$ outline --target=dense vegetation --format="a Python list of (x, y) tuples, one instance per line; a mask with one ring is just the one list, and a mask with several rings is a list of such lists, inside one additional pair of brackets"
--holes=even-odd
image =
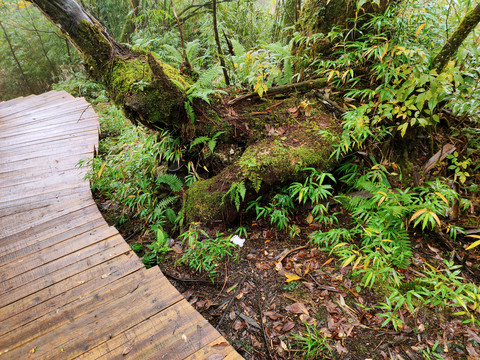
[[(99, 199), (115, 203), (115, 221), (140, 242), (131, 245), (149, 267), (171, 258), (216, 281), (225, 260), (238, 258), (238, 241), (249, 236), (251, 224), (274, 228), (281, 237), (301, 240), (333, 256), (341, 269), (347, 269), (348, 276), (358, 283), (357, 291), (376, 289), (382, 300), (374, 307), (382, 327), (401, 333), (425, 309), (440, 308), (478, 333), (480, 326), (480, 268), (478, 252), (480, 241), (480, 51), (478, 30), (470, 31), (444, 67), (436, 56), (467, 14), (475, 15), (476, 7), (469, 1), (321, 1), (281, 1), (274, 4), (244, 0), (206, 2), (175, 0), (170, 3), (153, 0), (134, 1), (84, 0), (79, 3), (107, 27), (115, 39), (133, 52), (150, 53), (182, 74), (187, 82), (172, 80), (185, 94), (183, 105), (190, 124), (207, 124), (209, 131), (195, 135), (162, 129), (153, 130), (131, 124), (118, 105), (109, 100), (109, 85), (92, 81), (75, 50), (30, 2), (8, 0), (0, 3), (0, 100), (61, 88), (92, 101), (101, 118), (102, 136), (100, 155), (93, 160), (90, 176), (92, 187)], [(249, 146), (263, 136), (268, 147), (295, 140), (315, 142), (318, 137), (332, 156), (302, 153), (300, 159), (274, 181), (268, 178), (269, 170), (282, 164), (272, 154), (248, 157)], [(308, 320), (302, 331), (286, 335), (297, 355), (307, 359), (335, 357), (332, 337)], [(314, 21), (330, 8), (344, 4), (352, 10), (343, 24), (320, 29)], [(222, 194), (211, 197), (200, 195), (214, 184), (214, 177), (232, 163), (241, 176), (229, 178)], [(448, 345), (426, 344), (418, 349), (425, 359), (449, 358)], [(440, 245), (446, 250), (435, 259), (423, 259), (414, 253), (422, 242)], [(480, 344), (476, 336), (449, 350), (474, 358)], [(189, 221), (201, 205), (215, 216), (203, 224)], [(314, 79), (316, 83), (289, 93), (287, 85)], [(288, 284), (303, 280), (306, 274), (286, 275)], [(141, 92), (150, 85), (145, 81), (136, 81), (135, 90)], [(211, 209), (227, 205), (234, 210), (217, 213)], [(186, 202), (194, 198), (198, 207), (192, 210)], [(241, 94), (248, 94), (248, 100), (229, 99)], [(253, 130), (239, 123), (257, 124)], [(231, 127), (217, 126), (227, 120)], [(279, 153), (278, 158), (288, 158), (289, 154)]]

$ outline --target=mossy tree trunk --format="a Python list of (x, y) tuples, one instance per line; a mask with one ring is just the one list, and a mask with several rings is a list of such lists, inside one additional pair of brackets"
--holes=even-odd
[(469, 34), (473, 31), (480, 21), (480, 2), (472, 10), (467, 13), (456, 30), (448, 40), (441, 50), (434, 59), (432, 64), (435, 69), (439, 72), (441, 72), (447, 64), (450, 59), (455, 55), (458, 49), (463, 42)]
[[(357, 21), (362, 15), (369, 14), (377, 14), (385, 12), (389, 5), (399, 2), (400, 0), (380, 0), (379, 2), (371, 0), (365, 1), (361, 7), (357, 7), (359, 0), (306, 0), (302, 9), (300, 18), (297, 24), (297, 30), (304, 36), (309, 36), (320, 33), (326, 35), (335, 28), (344, 29), (348, 29), (359, 25)], [(315, 57), (323, 53), (328, 54), (334, 45), (325, 37), (311, 48), (306, 49), (302, 46), (297, 47), (295, 52), (300, 55), (306, 50), (311, 52), (311, 57)], [(354, 32), (350, 33), (353, 37)]]
[[(105, 28), (94, 18), (86, 12), (73, 0), (32, 0), (55, 25), (67, 36), (84, 58), (87, 69), (93, 78), (105, 84), (112, 99), (123, 108), (128, 118), (135, 123), (139, 122), (153, 129), (159, 127), (177, 131), (185, 142), (202, 135), (212, 136), (220, 131), (224, 132), (216, 147), (225, 149), (230, 154), (232, 147), (239, 150), (233, 159), (226, 161), (219, 166), (220, 170), (211, 178), (199, 181), (189, 187), (184, 203), (184, 209), (187, 221), (200, 221), (204, 223), (212, 223), (219, 219), (228, 222), (236, 216), (237, 211), (229, 199), (225, 197), (232, 184), (242, 182), (250, 190), (247, 198), (255, 196), (257, 192), (293, 178), (297, 171), (305, 167), (327, 168), (333, 144), (338, 138), (341, 129), (332, 121), (320, 116), (303, 122), (287, 119), (281, 124), (273, 117), (270, 126), (253, 117), (239, 121), (221, 118), (211, 119), (206, 116), (192, 125), (186, 115), (184, 106), (185, 92), (189, 85), (178, 71), (157, 60), (150, 53), (135, 53), (114, 41)], [(282, 137), (273, 136), (266, 131), (267, 126), (282, 127)], [(238, 147), (237, 142), (243, 143)]]
[[(150, 54), (131, 51), (115, 41), (102, 24), (80, 7), (75, 0), (32, 0), (37, 5), (47, 18), (68, 37), (71, 42), (83, 56), (88, 73), (96, 80), (105, 84), (112, 99), (123, 108), (130, 120), (135, 123), (141, 123), (150, 128), (161, 128), (166, 127), (179, 130), (188, 124), (183, 101), (188, 84), (177, 70), (157, 60)], [(179, 88), (171, 79), (175, 79), (177, 83), (183, 84), (183, 89)]]

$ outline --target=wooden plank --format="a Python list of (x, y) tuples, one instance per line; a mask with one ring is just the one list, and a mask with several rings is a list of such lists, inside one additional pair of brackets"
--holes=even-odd
[[(93, 199), (91, 202), (87, 202), (79, 200), (74, 200), (70, 201), (65, 201), (58, 204), (53, 204), (31, 212), (25, 212), (20, 214), (16, 214), (0, 218), (0, 226), (3, 230), (0, 236), (0, 241), (4, 238), (24, 231), (35, 227), (43, 223), (62, 216), (90, 206), (94, 205)], [(11, 226), (12, 224), (16, 224), (16, 226)]]
[[(74, 358), (98, 344), (105, 342), (121, 333), (125, 329), (133, 327), (176, 303), (181, 301), (182, 297), (164, 277), (146, 276), (145, 280), (138, 284), (134, 288), (129, 290), (128, 294), (112, 301), (93, 312), (83, 314), (78, 318), (74, 318), (63, 326), (51, 331), (23, 346), (8, 352), (8, 358), (17, 359), (29, 354), (32, 345), (40, 350), (33, 354), (32, 358), (51, 359)], [(161, 292), (163, 296), (157, 296)]]
[(64, 151), (67, 146), (71, 146), (79, 142), (96, 144), (98, 136), (98, 129), (87, 125), (83, 131), (84, 127), (80, 128), (75, 134), (51, 134), (51, 137), (46, 138), (40, 134), (32, 134), (27, 138), (23, 137), (20, 139), (15, 139), (9, 138), (8, 141), (0, 141), (0, 151), (4, 156), (8, 156), (8, 153), (12, 153), (17, 154), (21, 152), (32, 151), (33, 146), (38, 152), (48, 147), (53, 151)]
[[(84, 153), (77, 153), (73, 154), (67, 153), (62, 156), (58, 154), (51, 156), (44, 156), (41, 165), (36, 158), (20, 161), (7, 163), (0, 163), (0, 180), (5, 179), (4, 174), (8, 175), (10, 173), (15, 170), (37, 171), (39, 170), (60, 171), (74, 167), (80, 159), (88, 159), (92, 157), (94, 148), (92, 148)], [(49, 164), (47, 168), (45, 162)]]
[(125, 244), (122, 237), (117, 232), (107, 228), (106, 232), (100, 235), (109, 236), (103, 239), (92, 238), (97, 242), (88, 245), (89, 237), (85, 237), (84, 235), (80, 235), (81, 240), (86, 239), (87, 244), (82, 243), (83, 251), (71, 253), (62, 257), (43, 264), (31, 270), (23, 272), (12, 277), (7, 273), (2, 272), (0, 275), (0, 296), (19, 287), (28, 287), (29, 283), (44, 278), (49, 278), (49, 275), (55, 272), (61, 272), (63, 268), (66, 268), (79, 263), (77, 271), (81, 271), (85, 269), (84, 265), (81, 261), (121, 243)]
[(73, 96), (64, 91), (57, 92), (51, 91), (46, 93), (32, 97), (24, 98), (24, 101), (18, 102), (12, 100), (11, 106), (7, 106), (7, 108), (2, 108), (0, 115), (0, 122), (7, 117), (23, 111), (30, 111), (33, 109), (44, 106), (47, 103), (56, 100), (66, 99), (67, 100), (73, 98)]
[(20, 241), (15, 241), (12, 243), (1, 245), (0, 266), (0, 271), (3, 271), (3, 268), (11, 263), (17, 262), (29, 254), (33, 254), (60, 243), (69, 238), (80, 235), (84, 233), (90, 232), (100, 227), (106, 226), (104, 219), (98, 214), (94, 215), (98, 215), (96, 218), (90, 217), (82, 219), (74, 219), (69, 222), (70, 227), (65, 226), (63, 228), (59, 226), (50, 228), (47, 236), (42, 236), (36, 231), (35, 233), (38, 237), (32, 237), (24, 238)]
[[(22, 279), (35, 279), (35, 276), (45, 276), (43, 268), (52, 263), (58, 263), (66, 257), (72, 259), (78, 259), (80, 254), (87, 254), (90, 250), (86, 247), (92, 247), (99, 242), (110, 237), (118, 234), (118, 230), (105, 224), (104, 226), (98, 227), (90, 231), (75, 235), (53, 245), (23, 256), (21, 258), (11, 262), (1, 268), (0, 279), (0, 287), (2, 282), (9, 280), (14, 282), (16, 277), (23, 278), (19, 281), (27, 281)], [(59, 265), (54, 265), (56, 270)]]
[(145, 271), (137, 271), (129, 276), (121, 278), (106, 285), (97, 292), (82, 297), (68, 304), (60, 304), (56, 308), (51, 308), (49, 312), (35, 321), (24, 324), (13, 331), (8, 332), (0, 337), (0, 349), (9, 349), (10, 352), (16, 348), (19, 348), (28, 343), (35, 342), (36, 346), (55, 343), (49, 340), (42, 342), (42, 338), (47, 337), (47, 339), (54, 334), (56, 343), (62, 342), (62, 337), (70, 339), (70, 324), (80, 321), (84, 318), (88, 318), (90, 314), (96, 314), (102, 312), (111, 304), (117, 305), (124, 302), (126, 297), (131, 302), (137, 294), (132, 294), (140, 289), (158, 285), (157, 281), (147, 277)]
[(67, 96), (59, 95), (55, 97), (54, 101), (41, 101), (38, 99), (33, 99), (31, 106), (26, 106), (23, 104), (18, 104), (9, 110), (3, 111), (0, 114), (0, 129), (9, 128), (14, 124), (14, 126), (22, 126), (23, 123), (19, 121), (13, 121), (21, 118), (27, 120), (27, 125), (30, 124), (31, 120), (41, 119), (47, 115), (53, 113), (62, 114), (64, 113), (69, 114), (72, 110), (76, 110), (78, 106), (90, 107), (90, 105), (81, 98), (65, 97)]
[(80, 273), (91, 267), (107, 261), (124, 253), (129, 253), (131, 250), (129, 246), (122, 240), (120, 242), (121, 237), (116, 237), (119, 242), (112, 247), (103, 249), (104, 250), (82, 260), (69, 265), (65, 267), (60, 271), (56, 271), (50, 274), (49, 277), (43, 277), (29, 283), (28, 286), (23, 286), (19, 287), (13, 292), (4, 292), (0, 297), (0, 304), (3, 307), (20, 300), (43, 289), (50, 287), (56, 283), (72, 276)]
[(43, 207), (50, 204), (59, 203), (67, 200), (80, 199), (84, 199), (90, 203), (91, 197), (89, 189), (85, 186), (80, 188), (69, 188), (58, 191), (54, 191), (37, 195), (30, 197), (22, 197), (22, 199), (16, 199), (9, 202), (0, 203), (0, 218), (9, 215), (18, 214)]
[[(143, 265), (133, 251), (129, 251), (99, 264), (94, 264), (87, 269), (81, 272), (54, 283), (52, 286), (42, 289), (6, 306), (0, 307), (0, 327), (3, 327), (3, 322), (14, 316), (30, 311), (36, 313), (40, 316), (46, 311), (49, 312), (52, 308), (48, 304), (68, 304), (73, 301), (92, 292), (117, 279), (139, 270), (144, 269)], [(7, 326), (4, 330), (6, 332), (10, 331)], [(43, 305), (47, 310), (41, 310)], [(29, 312), (24, 316), (29, 317)]]
[[(49, 239), (66, 232), (75, 231), (76, 228), (95, 220), (102, 218), (96, 206), (94, 204), (78, 209), (48, 220), (43, 222), (35, 227), (35, 231), (30, 227), (22, 231), (16, 232), (8, 236), (4, 234), (0, 235), (0, 248), (2, 252), (0, 259), (5, 255), (17, 251), (34, 244), (38, 244)], [(8, 227), (16, 227), (15, 222)]]
[(98, 145), (98, 119), (92, 108), (82, 99), (76, 99), (62, 91), (44, 94), (0, 104), (0, 356), (5, 359), (38, 358), (45, 359), (86, 358), (121, 359), (142, 359), (166, 357), (170, 359), (217, 357), (232, 359), (240, 358), (213, 327), (183, 299), (157, 268), (147, 270), (116, 230), (107, 226), (92, 199), (88, 182), (83, 179), (88, 167), (75, 168), (79, 160), (91, 158)]
[[(47, 107), (45, 106), (30, 112), (23, 112), (17, 115), (11, 115), (6, 118), (3, 118), (0, 128), (2, 138), (6, 137), (6, 134), (18, 135), (18, 131), (29, 131), (32, 129), (38, 129), (55, 122), (61, 126), (65, 127), (71, 123), (78, 123), (92, 116), (92, 112), (88, 111), (91, 106), (82, 99), (75, 99), (66, 104), (51, 104)], [(57, 120), (60, 113), (62, 121), (61, 123)]]
[(133, 359), (138, 360), (158, 358), (162, 355), (171, 360), (183, 359), (191, 355), (208, 344), (218, 339), (221, 335), (184, 299), (181, 301), (130, 329), (120, 334), (95, 348), (83, 353), (79, 359)]
[(57, 135), (52, 135), (49, 133), (46, 134), (38, 132), (36, 133), (30, 134), (28, 138), (21, 137), (19, 138), (11, 138), (3, 139), (0, 143), (0, 151), (6, 151), (20, 147), (28, 147), (32, 148), (34, 146), (53, 143), (64, 140), (73, 139), (77, 137), (92, 137), (98, 138), (98, 123), (96, 127), (89, 125), (86, 130), (78, 129), (77, 128), (77, 132), (71, 134)]
[(234, 360), (243, 359), (237, 352), (233, 350), (232, 346), (222, 337), (220, 337), (205, 346), (193, 354), (185, 358), (185, 360), (192, 360), (211, 359)]
[(83, 116), (81, 111), (77, 111), (66, 117), (61, 117), (60, 119), (66, 123), (60, 124), (59, 122), (59, 118), (53, 115), (52, 117), (41, 121), (35, 120), (35, 125), (25, 126), (21, 126), (9, 129), (0, 129), (0, 141), (10, 138), (13, 139), (18, 139), (22, 136), (29, 136), (41, 132), (47, 135), (49, 131), (68, 132), (72, 133), (72, 130), (78, 127), (86, 127), (88, 126), (93, 127), (95, 118), (97, 118), (92, 116), (79, 118)]

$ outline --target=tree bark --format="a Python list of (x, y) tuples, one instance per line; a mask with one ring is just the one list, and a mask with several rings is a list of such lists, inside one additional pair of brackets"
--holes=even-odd
[(446, 44), (442, 48), (433, 61), (432, 67), (436, 69), (439, 73), (443, 71), (448, 62), (456, 53), (458, 49), (463, 42), (469, 34), (473, 31), (480, 21), (480, 2), (475, 7), (475, 8), (468, 12), (462, 20), (460, 24), (456, 30), (448, 40)]
[[(105, 84), (113, 101), (123, 108), (128, 118), (135, 123), (141, 123), (150, 128), (156, 129), (162, 127), (179, 130), (186, 126), (188, 122), (184, 107), (185, 91), (189, 85), (176, 69), (153, 58), (150, 54), (139, 52), (133, 52), (115, 41), (102, 24), (84, 10), (73, 0), (33, 0), (48, 19), (68, 37), (70, 41), (84, 58), (87, 71), (94, 79)], [(172, 79), (176, 80), (175, 84)]]
[(223, 52), (222, 50), (218, 32), (217, 15), (217, 0), (212, 0), (213, 24), (214, 36), (217, 47), (218, 57), (219, 55), (220, 62), (224, 76), (225, 82), (228, 87), (230, 83), (230, 82), (227, 70), (225, 66), (225, 62), (223, 56)]

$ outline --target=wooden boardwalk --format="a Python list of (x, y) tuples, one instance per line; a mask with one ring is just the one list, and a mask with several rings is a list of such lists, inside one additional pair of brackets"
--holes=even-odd
[(226, 341), (176, 290), (156, 267), (147, 270), (116, 230), (105, 223), (92, 198), (88, 182), (83, 179), (85, 168), (76, 167), (79, 160), (91, 158), (98, 139), (98, 119), (89, 104), (64, 92), (50, 92), (42, 95), (16, 99), (0, 103), (0, 359), (242, 359)]

